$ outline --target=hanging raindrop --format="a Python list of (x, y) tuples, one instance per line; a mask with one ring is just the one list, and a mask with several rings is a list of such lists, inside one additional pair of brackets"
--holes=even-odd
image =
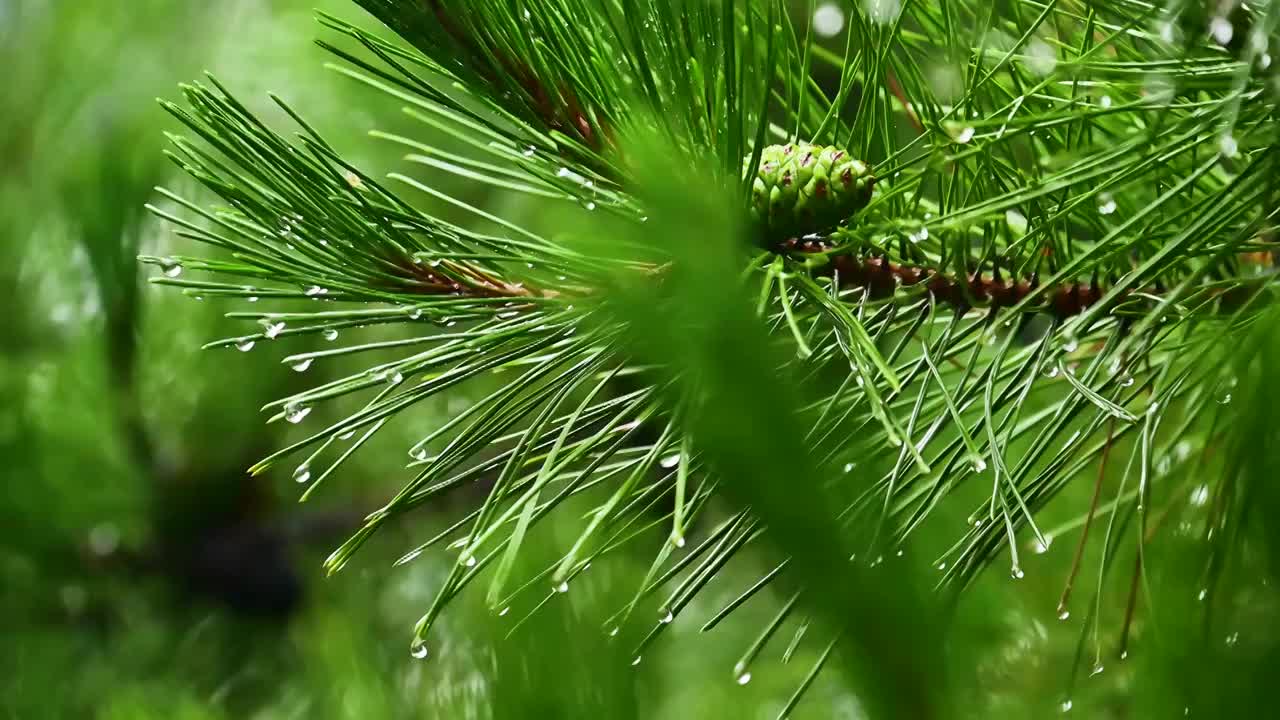
[(425, 642), (419, 639), (414, 641), (410, 649), (410, 653), (413, 658), (421, 660), (426, 659), (429, 653)]
[(311, 479), (311, 472), (308, 464), (304, 463), (296, 468), (293, 474), (294, 481), (299, 484), (305, 484)]
[(307, 371), (313, 362), (313, 358), (305, 358), (291, 365), (291, 367), (294, 371), (299, 373)]
[(274, 322), (269, 319), (260, 320), (260, 323), (265, 329), (264, 336), (269, 339), (275, 339), (285, 329), (286, 325), (284, 321)]
[(251, 338), (244, 338), (236, 342), (235, 346), (238, 351), (243, 352), (249, 352), (255, 345), (255, 340)]
[(339, 334), (337, 330), (332, 328), (328, 328), (322, 331), (322, 336), (325, 340), (330, 342), (334, 341), (338, 338)]
[(293, 403), (285, 407), (285, 417), (288, 422), (292, 424), (297, 424), (307, 417), (312, 410), (309, 406)]
[(179, 261), (174, 258), (168, 257), (160, 260), (160, 266), (163, 273), (166, 277), (175, 278), (182, 274), (183, 267)]

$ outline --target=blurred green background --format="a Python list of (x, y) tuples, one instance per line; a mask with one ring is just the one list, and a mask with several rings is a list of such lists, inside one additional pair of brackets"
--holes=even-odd
[[(8, 718), (465, 718), (522, 717), (773, 718), (823, 648), (809, 642), (784, 664), (785, 639), (766, 649), (770, 661), (740, 685), (733, 662), (785, 599), (762, 594), (713, 633), (699, 634), (699, 623), (756, 578), (742, 569), (726, 572), (634, 667), (626, 634), (610, 642), (605, 618), (628, 601), (652, 547), (592, 570), (508, 639), (517, 615), (494, 617), (477, 601), (452, 608), (425, 661), (409, 657), (410, 632), (455, 556), (442, 549), (395, 568), (394, 559), (458, 517), (459, 507), (434, 507), (380, 536), (341, 575), (322, 577), (322, 558), (402, 481), (406, 447), (470, 400), (464, 392), (417, 407), (302, 506), (288, 467), (251, 479), (244, 468), (289, 440), (292, 427), (266, 426), (258, 408), (289, 389), (345, 372), (340, 363), (302, 375), (281, 364), (285, 346), (199, 351), (204, 342), (244, 331), (222, 316), (232, 305), (148, 286), (134, 257), (186, 251), (185, 241), (142, 209), (162, 184), (199, 198), (161, 151), (172, 123), (153, 101), (211, 69), (270, 122), (285, 119), (265, 93), (278, 92), (358, 163), (383, 173), (396, 164), (395, 150), (366, 137), (368, 129), (395, 130), (401, 114), (385, 98), (323, 69), (332, 58), (314, 45), (313, 7), (360, 20), (356, 6), (341, 0), (226, 0), (218, 3), (0, 0), (0, 60), (5, 68), (0, 117), (0, 484), (0, 716)], [(1082, 619), (1058, 620), (1055, 607), (1074, 548), (1073, 538), (1027, 553), (1022, 580), (994, 571), (968, 593), (956, 611), (966, 660), (960, 717), (1043, 717), (1069, 706), (1086, 717), (1128, 717), (1134, 668), (1085, 648), (1081, 677), (1072, 679)], [(835, 673), (825, 673), (793, 718), (858, 718), (863, 711)], [(1113, 582), (1099, 648), (1116, 632), (1128, 586)], [(1048, 517), (1045, 526), (1077, 516), (1091, 489), (1087, 481)], [(541, 530), (547, 562), (571, 536)], [(919, 543), (929, 548), (958, 535), (966, 519), (955, 512), (951, 531)], [(1177, 534), (1158, 551), (1173, 557), (1184, 551)], [(506, 207), (506, 213), (535, 213), (536, 207)], [(528, 202), (476, 196), (474, 202)]]

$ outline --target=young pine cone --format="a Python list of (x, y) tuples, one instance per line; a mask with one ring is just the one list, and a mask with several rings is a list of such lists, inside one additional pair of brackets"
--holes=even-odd
[[(838, 148), (801, 143), (764, 147), (753, 184), (750, 213), (768, 243), (774, 244), (811, 234), (829, 232), (865, 206), (871, 199), (875, 179), (867, 165)], [(750, 161), (749, 157), (744, 163), (744, 173)]]

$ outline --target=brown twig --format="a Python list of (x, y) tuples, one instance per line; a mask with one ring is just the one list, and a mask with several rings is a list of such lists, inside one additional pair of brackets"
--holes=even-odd
[(1113, 417), (1108, 423), (1108, 429), (1107, 440), (1103, 450), (1088, 513), (1074, 556), (1071, 569), (1059, 603), (1057, 609), (1058, 617), (1063, 617), (1068, 611), (1069, 598), (1076, 578), (1080, 569), (1083, 555), (1092, 522), (1097, 510), (1108, 460), (1113, 441), (1115, 421)]
[(899, 82), (894, 71), (891, 69), (886, 72), (886, 82), (893, 95), (902, 103), (908, 120), (919, 134), (924, 134), (926, 130), (916, 114), (912, 105), (907, 98), (904, 91)]
[[(829, 275), (836, 274), (843, 285), (866, 288), (873, 299), (890, 297), (897, 288), (923, 285), (938, 302), (964, 309), (978, 305), (1002, 308), (1016, 305), (1034, 292), (1042, 291), (1034, 274), (1030, 280), (1005, 280), (996, 272), (990, 277), (971, 272), (964, 281), (947, 275), (932, 268), (902, 265), (877, 256), (860, 256), (850, 253), (829, 255), (829, 264), (818, 271)], [(1066, 283), (1044, 291), (1046, 299), (1045, 310), (1061, 319), (1078, 315), (1102, 298), (1104, 290), (1095, 282)], [(813, 253), (825, 249), (816, 241), (791, 241), (783, 245), (784, 250)]]

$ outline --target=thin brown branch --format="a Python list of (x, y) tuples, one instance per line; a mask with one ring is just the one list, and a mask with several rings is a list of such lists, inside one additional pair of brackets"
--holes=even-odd
[(1115, 421), (1113, 417), (1108, 423), (1107, 439), (1102, 454), (1088, 513), (1074, 556), (1071, 569), (1059, 603), (1057, 609), (1058, 617), (1064, 617), (1069, 612), (1068, 608), (1070, 596), (1075, 580), (1081, 567), (1082, 559), (1087, 540), (1097, 509), (1109, 456), (1113, 442)]

